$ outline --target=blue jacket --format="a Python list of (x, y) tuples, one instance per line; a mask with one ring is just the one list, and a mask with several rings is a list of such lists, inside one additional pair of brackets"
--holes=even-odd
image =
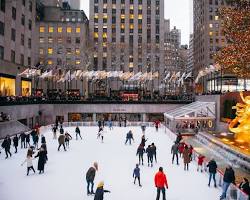
[(140, 169), (141, 168), (137, 167), (134, 169), (133, 176), (134, 177), (140, 177)]

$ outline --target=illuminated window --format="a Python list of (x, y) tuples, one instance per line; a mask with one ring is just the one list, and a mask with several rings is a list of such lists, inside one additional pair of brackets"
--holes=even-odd
[(103, 42), (103, 47), (107, 47), (107, 43), (105, 42)]
[(219, 16), (215, 16), (215, 20), (218, 20), (219, 18)]
[(81, 60), (80, 59), (76, 59), (75, 64), (77, 65), (81, 64)]
[(94, 38), (98, 38), (98, 33), (96, 32), (94, 32)]
[(39, 40), (40, 43), (44, 43), (44, 37), (40, 37)]
[(22, 96), (30, 96), (31, 94), (31, 81), (26, 81), (22, 80), (21, 84), (22, 92)]
[(78, 48), (75, 49), (75, 54), (78, 55), (80, 54), (80, 49)]
[(213, 34), (212, 30), (211, 32), (210, 30), (209, 35), (212, 36)]
[(72, 53), (71, 48), (66, 48), (66, 53), (69, 55)]
[(125, 27), (125, 25), (123, 24), (121, 24), (121, 29), (124, 29)]
[(45, 27), (44, 26), (40, 26), (39, 31), (40, 33), (44, 33), (45, 31)]
[(130, 14), (130, 19), (134, 19), (134, 15), (132, 14)]
[(53, 38), (52, 37), (48, 37), (48, 43), (53, 43)]
[(130, 9), (133, 10), (134, 8), (134, 6), (132, 5), (130, 5)]
[(63, 28), (62, 27), (58, 27), (57, 29), (58, 33), (62, 33)]
[(52, 65), (53, 63), (53, 62), (50, 58), (48, 61), (48, 65)]
[(133, 68), (133, 62), (131, 63), (129, 63), (129, 68)]
[(80, 33), (81, 32), (81, 28), (79, 27), (76, 28), (76, 33)]
[(39, 49), (39, 54), (42, 55), (44, 54), (44, 49), (42, 48)]
[(67, 33), (71, 33), (72, 32), (72, 28), (71, 27), (67, 27)]
[(130, 24), (129, 27), (130, 29), (134, 29), (134, 24)]
[(58, 43), (62, 43), (62, 37), (58, 37), (57, 41)]
[(121, 19), (125, 19), (125, 15), (123, 13), (121, 16)]
[(107, 38), (107, 33), (103, 33), (103, 38)]
[(209, 26), (211, 28), (213, 28), (213, 24), (210, 23)]
[(10, 78), (0, 77), (0, 93), (4, 96), (15, 96), (15, 79)]
[(48, 48), (48, 53), (49, 55), (53, 54), (53, 48)]
[(142, 19), (142, 15), (140, 13), (138, 16), (138, 19)]
[(54, 27), (50, 26), (49, 27), (49, 33), (53, 33), (54, 31)]
[(142, 5), (139, 5), (138, 8), (140, 10), (142, 10)]
[(105, 51), (103, 54), (103, 57), (107, 57), (107, 53)]

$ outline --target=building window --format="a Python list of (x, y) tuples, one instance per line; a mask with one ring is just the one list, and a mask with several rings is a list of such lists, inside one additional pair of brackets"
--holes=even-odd
[(76, 65), (80, 65), (81, 64), (81, 60), (80, 59), (76, 59), (75, 63)]
[(72, 28), (71, 27), (67, 27), (66, 31), (67, 29), (67, 33), (71, 33), (72, 32)]
[(215, 19), (216, 21), (219, 20), (219, 16), (215, 16)]
[(58, 37), (57, 41), (58, 43), (62, 43), (62, 37)]
[(2, 46), (0, 46), (0, 59), (3, 60), (4, 58), (4, 47)]
[(15, 20), (16, 20), (16, 8), (12, 7), (12, 19)]
[(24, 25), (25, 25), (25, 15), (22, 14), (21, 20), (21, 24)]
[(32, 30), (32, 21), (30, 19), (28, 24), (29, 30)]
[(28, 42), (28, 48), (31, 49), (31, 39), (29, 37)]
[(24, 56), (25, 55), (21, 54), (20, 59), (20, 64), (23, 65), (24, 65)]
[(39, 37), (39, 41), (40, 43), (44, 43), (44, 37)]
[(3, 12), (5, 12), (5, 1), (7, 0), (0, 0), (0, 10)]
[(0, 35), (3, 35), (4, 37), (5, 25), (4, 23), (0, 21)]
[(13, 78), (0, 77), (0, 93), (4, 96), (15, 96), (15, 81), (17, 81)]
[(76, 37), (75, 39), (75, 43), (78, 44), (80, 44), (80, 37)]
[(78, 55), (80, 55), (80, 49), (78, 48), (75, 49), (75, 54)]
[(11, 50), (11, 62), (15, 63), (15, 51)]
[(42, 48), (39, 49), (39, 54), (42, 55), (44, 54), (44, 49)]
[(21, 34), (21, 45), (24, 46), (24, 34)]
[(53, 43), (53, 38), (52, 37), (48, 37), (48, 43)]
[(54, 31), (54, 27), (53, 26), (49, 26), (49, 33), (53, 33)]
[(67, 37), (67, 43), (70, 44), (71, 44), (71, 37)]
[(98, 13), (98, 6), (94, 6), (94, 13)]
[(48, 65), (52, 65), (53, 63), (53, 62), (50, 58), (48, 61)]
[(81, 28), (79, 27), (76, 28), (76, 33), (80, 33), (81, 32)]
[(63, 52), (63, 48), (62, 47), (58, 47), (57, 52), (57, 54), (62, 54)]
[(58, 33), (62, 33), (63, 28), (62, 27), (58, 27), (57, 29)]
[(53, 48), (48, 48), (48, 54), (51, 55), (53, 54)]
[(45, 27), (44, 26), (40, 26), (39, 31), (40, 33), (44, 33), (45, 31)]
[(32, 12), (32, 1), (29, 1), (29, 11)]
[(11, 40), (14, 41), (15, 41), (16, 37), (16, 30), (12, 28), (11, 31)]
[(66, 48), (66, 53), (69, 55), (72, 53), (71, 48)]

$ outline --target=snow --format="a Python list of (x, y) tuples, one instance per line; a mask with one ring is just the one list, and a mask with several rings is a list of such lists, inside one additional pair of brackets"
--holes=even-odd
[[(179, 166), (172, 164), (170, 150), (173, 143), (163, 129), (159, 129), (157, 133), (154, 128), (146, 128), (146, 135), (147, 141), (145, 146), (154, 142), (157, 147), (158, 163), (151, 168), (146, 165), (147, 159), (144, 154), (144, 166), (140, 166), (141, 170), (141, 181), (142, 187), (133, 184), (133, 170), (138, 160), (136, 156), (136, 150), (140, 142), (141, 134), (141, 127), (115, 127), (110, 131), (106, 126), (104, 136), (104, 143), (96, 139), (98, 127), (80, 127), (81, 133), (83, 140), (75, 140), (74, 128), (66, 128), (74, 139), (70, 141), (70, 147), (65, 153), (62, 147), (60, 152), (57, 151), (58, 144), (57, 140), (53, 140), (52, 131), (48, 131), (44, 133), (46, 137), (48, 150), (48, 162), (45, 166), (45, 173), (40, 175), (31, 171), (28, 177), (26, 175), (26, 164), (21, 167), (21, 163), (25, 160), (27, 149), (19, 149), (18, 153), (13, 155), (10, 159), (5, 160), (5, 154), (3, 150), (0, 156), (0, 200), (34, 200), (54, 199), (67, 200), (71, 199), (76, 200), (94, 199), (94, 196), (87, 196), (85, 176), (86, 172), (93, 162), (97, 161), (99, 165), (95, 180), (95, 188), (99, 181), (104, 181), (104, 188), (110, 190), (112, 193), (105, 193), (104, 199), (113, 200), (151, 200), (156, 198), (156, 189), (154, 186), (154, 176), (160, 166), (162, 166), (167, 176), (169, 188), (166, 192), (166, 200), (205, 200), (218, 199), (221, 193), (220, 189), (207, 186), (208, 182), (208, 176), (202, 173), (196, 171), (196, 163), (191, 163), (189, 171), (184, 171), (182, 158)], [(124, 145), (126, 134), (130, 129), (134, 134), (135, 142), (130, 145)], [(37, 170), (37, 159), (32, 162)]]

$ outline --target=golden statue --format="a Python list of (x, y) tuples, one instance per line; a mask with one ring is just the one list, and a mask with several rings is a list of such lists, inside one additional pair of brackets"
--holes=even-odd
[(244, 92), (240, 92), (240, 96), (243, 102), (244, 103), (237, 103), (236, 106), (233, 106), (233, 109), (236, 109), (236, 118), (232, 120), (230, 124), (229, 125), (229, 130), (235, 134), (236, 141), (250, 144), (250, 96), (248, 96), (244, 98), (243, 93)]

